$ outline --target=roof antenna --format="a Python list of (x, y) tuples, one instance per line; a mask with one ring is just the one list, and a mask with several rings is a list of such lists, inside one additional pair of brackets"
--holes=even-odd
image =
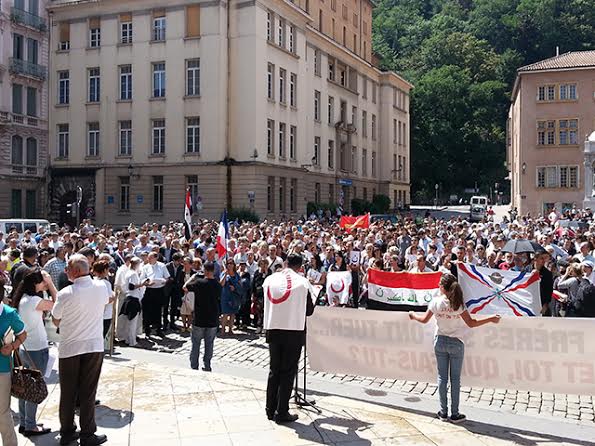
[(559, 56), (559, 46), (556, 46), (556, 56)]

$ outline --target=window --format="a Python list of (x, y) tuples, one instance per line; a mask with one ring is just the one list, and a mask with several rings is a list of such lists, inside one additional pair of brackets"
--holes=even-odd
[(346, 123), (346, 109), (347, 105), (346, 101), (342, 100), (340, 102), (340, 116), (339, 120), (343, 123)]
[(270, 100), (274, 100), (274, 65), (270, 63), (267, 66), (267, 98)]
[(191, 59), (186, 61), (186, 96), (200, 96), (200, 59)]
[(59, 22), (59, 40), (58, 49), (62, 51), (66, 51), (70, 49), (70, 24), (67, 22)]
[(371, 156), (371, 175), (372, 177), (376, 177), (376, 152), (374, 151), (372, 151)]
[(279, 133), (278, 138), (279, 136), (278, 147), (278, 153), (280, 158), (285, 158), (285, 151), (286, 129), (286, 125), (287, 124), (279, 122)]
[(88, 102), (99, 102), (100, 98), (100, 68), (90, 68), (88, 71)]
[(286, 70), (282, 69), (279, 69), (279, 99), (280, 103), (285, 104), (286, 102)]
[(320, 203), (321, 195), (321, 187), (320, 183), (315, 183), (314, 194), (314, 202), (316, 203)]
[(282, 18), (278, 20), (277, 39), (277, 44), (281, 47), (285, 48), (285, 22)]
[(153, 176), (153, 211), (159, 212), (163, 212), (163, 199), (164, 197), (163, 176)]
[(99, 127), (99, 122), (87, 123), (87, 131), (88, 135), (87, 140), (87, 155), (90, 157), (99, 157), (100, 132)]
[(319, 10), (318, 21), (318, 28), (320, 32), (323, 32), (323, 13), (321, 9)]
[(335, 157), (334, 150), (334, 141), (329, 139), (328, 144), (327, 156), (328, 158), (328, 168), (333, 170), (334, 166), (334, 155)]
[(567, 187), (574, 188), (578, 188), (578, 166), (572, 166), (570, 167), (569, 168), (569, 186)]
[(321, 76), (321, 55), (319, 50), (315, 48), (314, 53), (314, 74), (319, 77)]
[(132, 153), (132, 121), (128, 120), (123, 121), (119, 121), (119, 156), (130, 156)]
[(290, 77), (290, 89), (289, 93), (290, 97), (290, 106), (293, 107), (297, 107), (297, 74), (291, 72)]
[(22, 191), (18, 189), (12, 189), (11, 194), (11, 218), (22, 218)]
[(163, 11), (160, 16), (154, 16), (153, 21), (153, 41), (165, 41), (166, 35), (166, 19), (165, 14)]
[(130, 211), (130, 177), (120, 177), (120, 200), (119, 207), (120, 211)]
[(404, 121), (402, 124), (402, 130), (401, 134), (402, 140), (402, 144), (403, 146), (407, 146), (407, 137), (406, 124)]
[(21, 34), (13, 33), (13, 55), (12, 53), (13, 58), (21, 60), (24, 60), (24, 38)]
[(165, 97), (166, 89), (166, 81), (165, 62), (153, 63), (153, 98)]
[(131, 44), (133, 37), (133, 25), (131, 19), (132, 18), (130, 14), (127, 14), (125, 18), (123, 14), (120, 19), (121, 20), (120, 25), (120, 42), (123, 44)]
[(402, 156), (399, 155), (398, 158), (398, 164), (396, 163), (394, 163), (394, 168), (397, 172), (398, 180), (401, 181), (403, 176), (403, 171)]
[(578, 119), (571, 119), (569, 120), (560, 120), (558, 125), (559, 127), (559, 145), (574, 145), (578, 144), (577, 134), (578, 126)]
[(152, 155), (163, 155), (165, 152), (165, 120), (154, 120), (152, 124)]
[(398, 124), (399, 130), (399, 141), (397, 138), (397, 120), (395, 119), (393, 119), (393, 144), (397, 144), (398, 142), (400, 145), (400, 133), (401, 125), (400, 120)]
[(376, 100), (377, 86), (375, 82), (372, 82), (372, 102), (375, 103), (376, 103)]
[(120, 100), (132, 100), (132, 65), (124, 65), (119, 67), (120, 75)]
[(577, 98), (577, 94), (576, 84), (561, 84), (559, 87), (559, 99), (562, 100), (576, 100)]
[(546, 86), (547, 99), (548, 101), (552, 101), (555, 100), (555, 86), (553, 85), (548, 85), (550, 86)]
[(331, 0), (331, 7), (332, 11), (336, 11), (336, 0)]
[(329, 57), (328, 60), (328, 79), (332, 81), (335, 81), (335, 60)]
[(273, 40), (273, 35), (274, 17), (272, 12), (271, 11), (267, 11), (267, 38), (268, 42)]
[(69, 71), (59, 71), (58, 74), (58, 104), (69, 104), (69, 86), (70, 88), (69, 79)]
[(285, 198), (286, 190), (286, 178), (281, 177), (279, 180), (279, 187), (278, 191), (279, 195), (279, 208), (280, 212), (285, 212), (286, 210), (286, 196)]
[(292, 160), (296, 160), (296, 147), (297, 141), (296, 142), (297, 135), (297, 130), (296, 126), (290, 126), (289, 145), (289, 158)]
[(101, 38), (100, 19), (94, 18), (89, 21), (89, 48), (96, 48), (100, 47), (101, 43)]
[(538, 121), (537, 126), (537, 145), (551, 145), (555, 144), (555, 121)]
[(22, 173), (23, 169), (22, 164), (23, 166), (23, 140), (21, 136), (17, 135), (13, 135), (11, 143), (11, 163), (14, 167), (12, 169), (13, 173)]
[(13, 114), (23, 114), (23, 89), (22, 85), (16, 84), (12, 84), (12, 110)]
[(371, 129), (371, 134), (372, 140), (376, 141), (376, 115), (372, 114)]
[(27, 87), (27, 94), (26, 98), (27, 100), (26, 104), (27, 108), (26, 112), (28, 116), (35, 117), (37, 116), (37, 89), (33, 87)]
[(200, 5), (196, 4), (186, 6), (186, 38), (193, 38), (200, 37)]
[(316, 136), (315, 138), (314, 136), (314, 148), (313, 152), (314, 152), (312, 160), (313, 160), (313, 165), (315, 166), (319, 166), (320, 164), (320, 141), (321, 141), (320, 137)]
[(334, 191), (335, 189), (334, 184), (329, 184), (328, 195), (328, 202), (330, 203), (334, 203), (334, 198), (335, 194)]
[(36, 40), (31, 38), (27, 38), (27, 61), (33, 64), (37, 64), (38, 62), (39, 46), (39, 42)]
[(363, 99), (367, 99), (367, 86), (368, 82), (366, 76), (362, 77), (362, 97)]
[(192, 207), (195, 208), (196, 206), (198, 196), (198, 176), (196, 175), (188, 175), (190, 176), (186, 176), (186, 180), (187, 190), (190, 192), (191, 198)]
[(546, 87), (544, 86), (539, 86), (538, 88), (537, 97), (537, 101), (545, 101), (546, 97)]
[(334, 99), (331, 95), (328, 98), (328, 124), (330, 125), (334, 125)]
[[(393, 179), (395, 179), (397, 174), (397, 155), (395, 154), (393, 154), (393, 162), (392, 175)], [(400, 157), (399, 155), (399, 159), (400, 161)]]
[(340, 145), (339, 156), (339, 167), (341, 171), (347, 171), (346, 161), (346, 147), (345, 143), (341, 143)]
[(194, 153), (198, 154), (200, 151), (200, 118), (198, 117), (186, 118), (186, 153)]
[(361, 132), (362, 130), (362, 136), (365, 138), (367, 138), (367, 113), (364, 109), (364, 111), (362, 111), (362, 127)]
[(352, 173), (357, 173), (357, 148), (354, 146), (352, 146), (351, 153), (351, 169)]
[(290, 212), (294, 212), (296, 211), (297, 199), (297, 179), (294, 178), (290, 180)]
[(25, 209), (25, 218), (35, 218), (36, 214), (37, 192), (34, 190), (26, 190), (25, 203), (26, 208)]
[(545, 167), (537, 167), (537, 188), (554, 188), (558, 187), (558, 173), (557, 166), (549, 166)]
[(275, 178), (271, 176), (269, 176), (267, 182), (267, 211), (269, 212), (273, 212), (274, 210), (274, 196), (275, 182)]
[(274, 156), (274, 134), (275, 122), (272, 120), (268, 119), (267, 122), (267, 155), (270, 156)]
[(315, 90), (314, 95), (314, 120), (316, 121), (320, 121), (320, 95), (321, 97), (320, 91)]
[(69, 124), (57, 124), (58, 138), (58, 149), (57, 154), (58, 158), (68, 158), (69, 154)]
[(291, 53), (295, 53), (296, 51), (295, 38), (296, 38), (295, 33), (295, 27), (290, 25), (289, 30), (288, 49)]
[(351, 123), (354, 126), (358, 125), (357, 124), (357, 107), (353, 106), (352, 105)]
[(362, 176), (367, 176), (367, 151), (366, 149), (362, 149), (361, 164)]

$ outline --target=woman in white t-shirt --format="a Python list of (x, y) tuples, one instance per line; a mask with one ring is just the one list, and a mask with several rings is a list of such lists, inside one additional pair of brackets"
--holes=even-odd
[[(410, 319), (423, 323), (429, 322), (433, 315), (436, 319), (436, 331), (434, 345), (434, 349), (437, 361), (439, 394), (440, 398), (440, 410), (437, 415), (440, 420), (445, 421), (449, 420), (454, 423), (459, 423), (465, 421), (467, 417), (459, 412), (460, 379), (464, 355), (464, 344), (461, 339), (468, 327), (473, 328), (489, 323), (497, 323), (501, 320), (499, 315), (491, 316), (481, 319), (472, 319), (464, 305), (462, 289), (452, 274), (447, 273), (442, 275), (440, 282), (440, 295), (431, 301), (425, 314), (409, 313)], [(447, 389), (449, 372), (450, 370), (451, 396), (451, 414), (448, 418)]]
[[(92, 274), (95, 280), (99, 280), (103, 282), (106, 287), (111, 299), (114, 295), (112, 286), (108, 278), (109, 274), (109, 261), (104, 260), (95, 261), (92, 267)], [(111, 327), (113, 316), (113, 303), (109, 302), (104, 308), (103, 323), (103, 337), (105, 338), (109, 332)]]
[[(49, 358), (48, 340), (43, 319), (43, 312), (52, 310), (57, 295), (57, 291), (49, 274), (35, 267), (26, 273), (13, 298), (12, 305), (18, 312), (25, 325), (27, 337), (19, 354), (21, 360), (25, 366), (37, 369), (45, 374)], [(36, 422), (37, 404), (19, 399), (20, 426), (18, 431), (27, 437), (47, 434), (52, 430)], [(39, 296), (43, 291), (47, 291), (51, 297), (50, 301)]]

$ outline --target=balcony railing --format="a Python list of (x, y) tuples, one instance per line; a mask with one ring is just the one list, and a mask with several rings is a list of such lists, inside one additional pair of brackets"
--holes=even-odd
[(10, 58), (10, 71), (13, 73), (20, 74), (37, 78), (41, 80), (45, 80), (47, 75), (47, 71), (45, 66), (40, 65), (27, 61), (20, 59), (14, 58)]
[(37, 176), (38, 174), (38, 167), (36, 166), (22, 165), (17, 164), (13, 164), (11, 165), (12, 169), (12, 173), (16, 174)]
[(37, 117), (32, 117), (19, 114), (12, 113), (8, 111), (0, 111), (0, 125), (17, 124), (32, 127), (38, 127), (45, 122)]
[(45, 19), (39, 16), (15, 7), (11, 7), (11, 19), (16, 23), (23, 24), (27, 26), (31, 27), (43, 32), (47, 30), (47, 24)]

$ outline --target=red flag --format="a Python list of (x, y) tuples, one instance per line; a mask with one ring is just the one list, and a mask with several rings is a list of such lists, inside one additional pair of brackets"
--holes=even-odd
[(339, 223), (341, 228), (348, 230), (359, 228), (368, 228), (370, 224), (370, 215), (369, 213), (362, 216), (341, 216)]

